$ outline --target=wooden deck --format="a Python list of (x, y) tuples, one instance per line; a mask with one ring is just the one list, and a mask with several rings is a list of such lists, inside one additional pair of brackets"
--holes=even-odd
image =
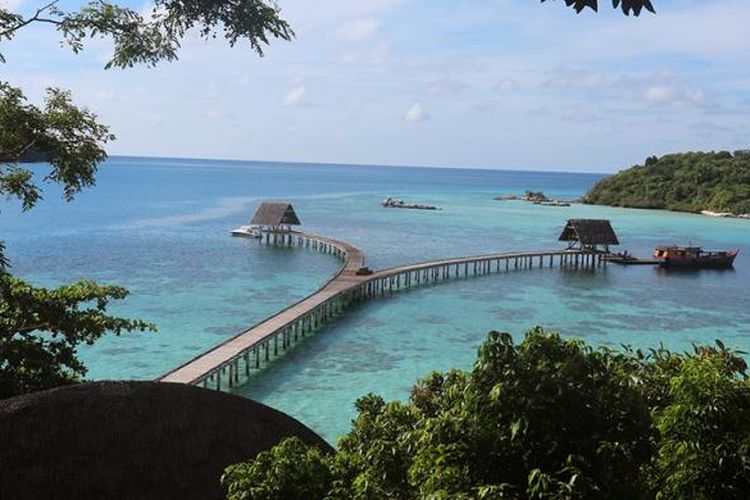
[(341, 313), (352, 303), (396, 292), (401, 289), (444, 282), (448, 280), (540, 267), (580, 268), (591, 269), (604, 265), (603, 255), (575, 250), (559, 250), (505, 253), (432, 261), (384, 269), (368, 275), (360, 275), (356, 272), (365, 265), (365, 256), (361, 250), (348, 243), (321, 236), (298, 232), (267, 233), (264, 240), (268, 244), (311, 248), (340, 257), (343, 263), (338, 272), (316, 292), (195, 358), (158, 379), (164, 382), (197, 384), (218, 389), (227, 389), (236, 385), (274, 357), (281, 355), (297, 341), (318, 329)]
[(630, 257), (625, 257), (618, 255), (611, 255), (605, 257), (606, 261), (610, 263), (627, 266), (633, 265), (637, 266), (646, 265), (659, 265), (661, 262), (655, 259), (648, 259), (640, 258), (629, 256)]

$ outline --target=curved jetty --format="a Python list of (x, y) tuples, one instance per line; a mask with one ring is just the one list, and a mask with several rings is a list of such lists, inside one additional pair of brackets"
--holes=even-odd
[[(228, 389), (240, 384), (255, 370), (290, 348), (295, 342), (318, 329), (341, 313), (351, 304), (417, 286), (437, 284), (453, 279), (542, 267), (593, 269), (604, 264), (603, 253), (591, 248), (505, 253), (438, 260), (374, 271), (365, 268), (365, 254), (349, 243), (322, 236), (284, 229), (265, 231), (265, 238), (259, 240), (269, 245), (305, 247), (334, 255), (343, 260), (343, 264), (337, 273), (316, 292), (157, 379), (161, 381), (201, 385), (219, 390)], [(242, 237), (242, 231), (236, 230), (233, 234)], [(256, 237), (248, 231), (247, 237)]]

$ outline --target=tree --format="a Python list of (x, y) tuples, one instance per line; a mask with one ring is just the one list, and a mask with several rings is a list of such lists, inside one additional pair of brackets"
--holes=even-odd
[[(650, 12), (655, 13), (655, 10), (650, 0), (612, 0), (613, 8), (621, 8), (625, 15), (630, 15), (631, 12), (638, 17), (644, 8)], [(566, 5), (575, 9), (577, 13), (581, 13), (584, 9), (589, 8), (595, 11), (598, 11), (598, 0), (565, 0)], [(540, 1), (544, 2), (547, 0), (542, 0)]]
[[(115, 51), (104, 68), (128, 68), (140, 63), (149, 66), (177, 59), (181, 41), (189, 30), (194, 29), (205, 39), (223, 35), (231, 47), (243, 41), (260, 56), (271, 39), (290, 40), (294, 35), (288, 23), (279, 17), (279, 8), (263, 0), (155, 0), (151, 14), (146, 16), (129, 8), (102, 0), (94, 0), (73, 13), (62, 10), (54, 0), (25, 17), (0, 7), (0, 42), (9, 42), (20, 31), (32, 25), (47, 25), (59, 32), (63, 43), (77, 53), (83, 50), (86, 39), (98, 37), (112, 39)], [(124, 299), (128, 292), (123, 288), (84, 281), (52, 290), (35, 287), (12, 275), (4, 247), (0, 241), (0, 398), (81, 380), (87, 370), (75, 355), (77, 346), (94, 342), (107, 332), (155, 330), (152, 324), (106, 315), (106, 308), (111, 301)], [(31, 156), (45, 159), (50, 169), (41, 181), (61, 185), (65, 200), (70, 201), (83, 189), (94, 185), (97, 169), (107, 157), (104, 147), (115, 138), (107, 126), (99, 123), (95, 114), (74, 104), (70, 92), (50, 87), (42, 108), (28, 103), (21, 89), (0, 80), (0, 195), (18, 201), (25, 212), (42, 199), (42, 188), (33, 170), (23, 167), (21, 161)], [(0, 63), (7, 62), (0, 51)]]
[[(471, 371), (453, 370), (428, 376), (415, 385), (408, 403), (386, 402), (377, 395), (367, 395), (356, 403), (358, 414), (349, 433), (340, 440), (336, 455), (324, 456), (301, 444), (285, 442), (252, 462), (230, 467), (223, 480), (232, 499), (264, 498), (271, 491), (286, 491), (288, 498), (399, 498), (498, 498), (529, 499), (618, 498), (622, 499), (743, 498), (750, 487), (750, 393), (744, 358), (717, 342), (717, 347), (697, 347), (692, 353), (674, 354), (662, 348), (650, 351), (593, 349), (576, 340), (566, 340), (535, 327), (518, 346), (509, 335), (491, 331)], [(314, 472), (318, 481), (296, 496), (290, 488)], [(289, 480), (279, 473), (292, 468)]]
[(85, 367), (76, 357), (76, 348), (81, 344), (91, 344), (109, 331), (118, 334), (125, 331), (154, 329), (151, 324), (137, 320), (128, 320), (106, 315), (106, 308), (110, 301), (122, 299), (128, 294), (125, 289), (114, 286), (104, 286), (85, 281), (51, 290), (34, 287), (5, 272), (0, 272), (0, 399), (11, 396), (76, 382), (87, 373)]
[(704, 210), (733, 213), (738, 215), (750, 213), (750, 154), (724, 152), (697, 152), (666, 155), (660, 158), (653, 156), (646, 159), (644, 165), (638, 165), (601, 180), (593, 186), (583, 198), (584, 203), (640, 208), (654, 208), (698, 213)]
[(673, 372), (669, 380), (670, 402), (654, 412), (655, 424), (661, 437), (654, 467), (655, 482), (663, 499), (682, 499), (745, 498), (750, 490), (750, 386), (744, 376), (746, 368), (744, 362), (726, 355), (726, 351), (704, 350), (698, 356), (684, 360), (678, 371)]
[(244, 463), (228, 467), (221, 481), (229, 485), (227, 498), (231, 500), (254, 498), (268, 500), (311, 499), (324, 497), (332, 479), (323, 453), (317, 447), (309, 447), (296, 436), (283, 441), (271, 450), (261, 452), (252, 463)]

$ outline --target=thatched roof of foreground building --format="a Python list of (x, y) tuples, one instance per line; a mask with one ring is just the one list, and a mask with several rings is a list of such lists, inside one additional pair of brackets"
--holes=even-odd
[(609, 220), (593, 219), (571, 219), (567, 223), (560, 236), (558, 241), (575, 242), (579, 242), (583, 245), (587, 246), (606, 245), (619, 245), (619, 240)]
[(273, 227), (284, 225), (300, 225), (301, 223), (291, 204), (286, 202), (262, 202), (251, 220), (252, 225), (268, 226)]
[(187, 385), (150, 382), (103, 382), (68, 386), (0, 401), (0, 499), (49, 499), (60, 498), (101, 499), (210, 499), (223, 497), (220, 476), (227, 465), (250, 459), (289, 436), (299, 436), (303, 441), (332, 452), (329, 445), (301, 423), (286, 415), (256, 402), (235, 396)]

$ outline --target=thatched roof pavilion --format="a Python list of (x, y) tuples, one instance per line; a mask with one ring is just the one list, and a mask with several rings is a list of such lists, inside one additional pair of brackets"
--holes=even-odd
[(288, 227), (294, 225), (300, 225), (301, 223), (291, 204), (287, 202), (262, 202), (251, 220), (251, 225), (260, 226), (271, 228), (277, 228)]
[(593, 219), (571, 219), (567, 223), (560, 236), (559, 241), (568, 242), (570, 249), (578, 245), (583, 249), (598, 250), (601, 245), (607, 253), (610, 245), (619, 245), (619, 240), (609, 220)]
[(62, 387), (0, 401), (0, 498), (48, 499), (52, 498), (113, 499), (216, 499), (224, 497), (219, 479), (227, 465), (250, 459), (289, 436), (297, 436), (309, 444), (331, 452), (331, 447), (301, 423), (286, 415), (254, 401), (189, 385), (148, 382), (101, 382)]

